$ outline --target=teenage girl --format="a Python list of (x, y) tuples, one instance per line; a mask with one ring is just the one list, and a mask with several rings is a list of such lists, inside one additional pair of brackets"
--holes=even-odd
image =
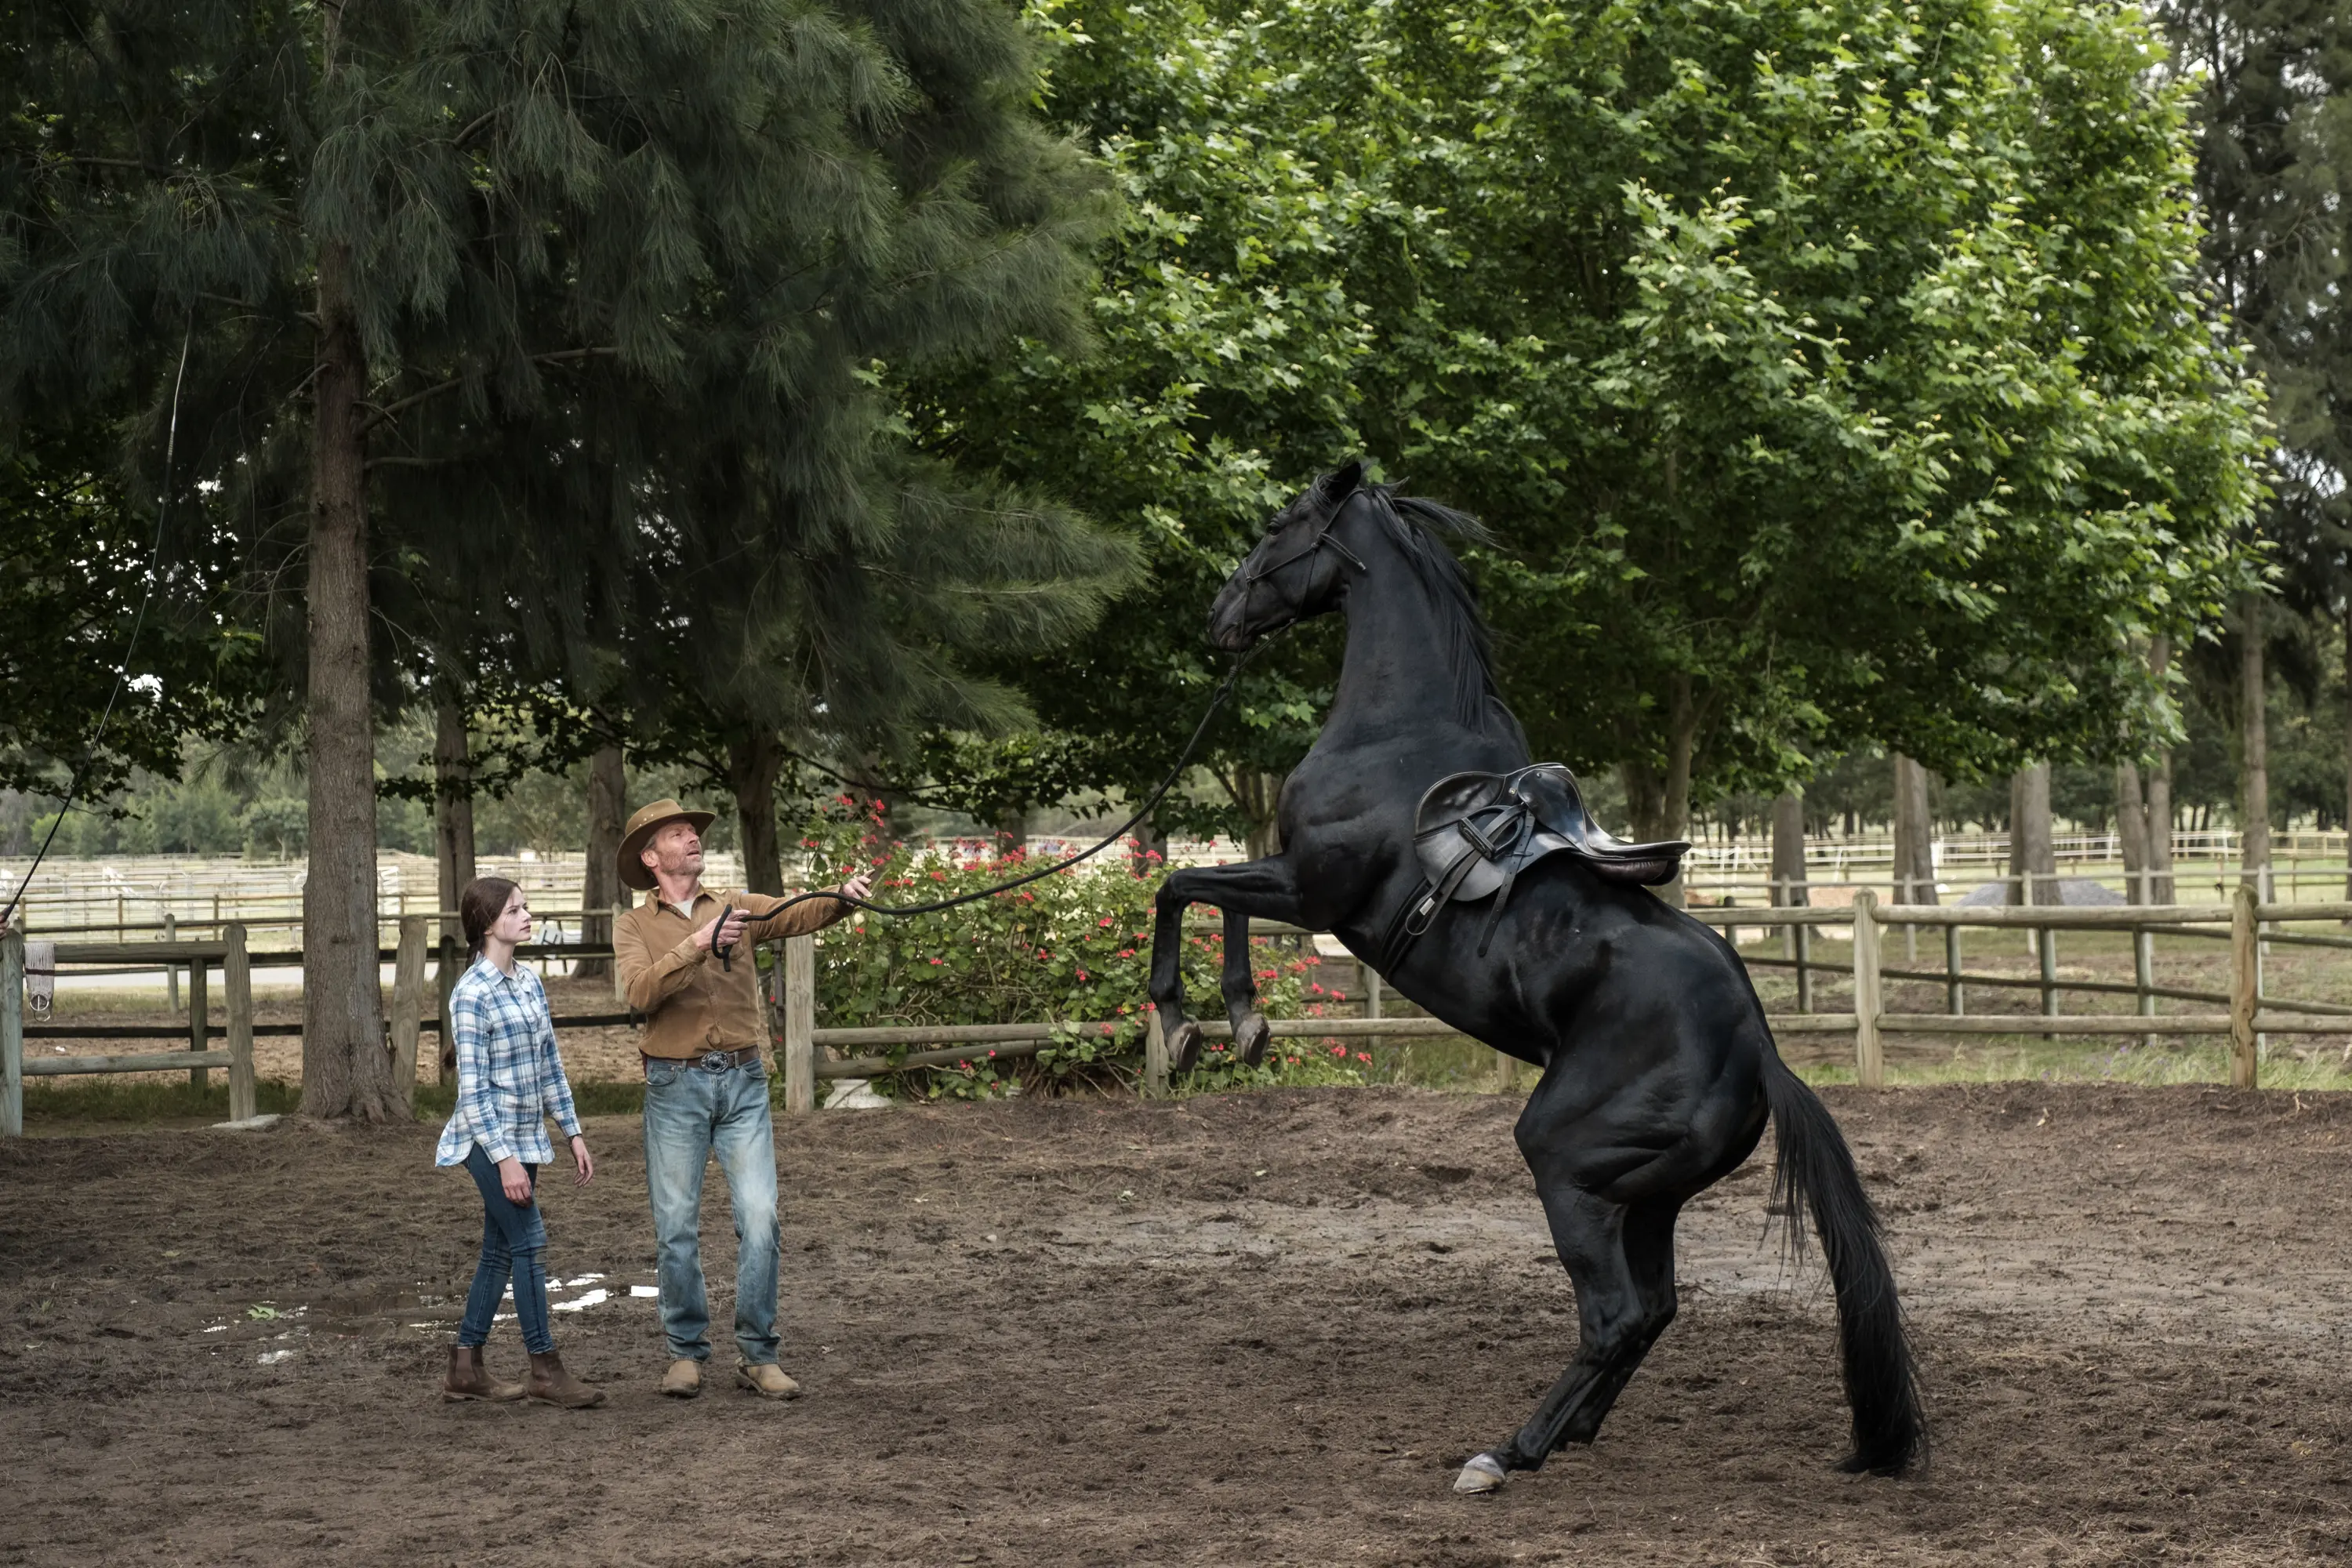
[[(534, 1191), (539, 1169), (554, 1159), (543, 1121), (552, 1115), (569, 1139), (577, 1185), (588, 1184), (594, 1171), (559, 1053), (549, 1006), (538, 976), (516, 963), (515, 949), (530, 938), (533, 924), (522, 892), (510, 880), (491, 877), (475, 879), (464, 891), (458, 907), (474, 963), (451, 988), (446, 1023), (459, 1083), (456, 1109), (437, 1144), (436, 1165), (464, 1165), (478, 1187), (484, 1206), (483, 1247), (442, 1391), (447, 1401), (528, 1399), (575, 1409), (601, 1405), (604, 1392), (572, 1377), (561, 1363), (552, 1338), (542, 1259), (547, 1237)], [(494, 1383), (485, 1371), (481, 1351), (509, 1279), (530, 1371), (524, 1384)]]

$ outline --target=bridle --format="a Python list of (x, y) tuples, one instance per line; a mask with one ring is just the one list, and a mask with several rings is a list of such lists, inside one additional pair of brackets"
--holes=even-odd
[(1309, 559), (1328, 545), (1360, 574), (1369, 573), (1368, 564), (1332, 533), (1345, 501), (1331, 509), (1307, 542), (1277, 562), (1250, 569), (1244, 576), (1244, 612), (1249, 608), (1250, 599), (1260, 582), (1303, 560)]

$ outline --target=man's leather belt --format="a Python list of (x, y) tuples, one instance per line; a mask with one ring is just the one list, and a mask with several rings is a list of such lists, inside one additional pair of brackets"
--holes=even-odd
[(757, 1063), (760, 1054), (757, 1046), (731, 1050), (713, 1050), (685, 1058), (667, 1058), (645, 1056), (643, 1059), (648, 1065), (656, 1062), (672, 1062), (684, 1067), (694, 1067), (709, 1072), (717, 1073)]

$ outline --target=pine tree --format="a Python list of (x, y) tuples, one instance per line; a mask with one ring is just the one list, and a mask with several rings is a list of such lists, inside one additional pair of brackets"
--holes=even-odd
[[(2200, 142), (2195, 180), (2205, 225), (2202, 261), (2218, 306), (2264, 381), (2280, 446), (2258, 527), (2279, 572), (2273, 589), (2290, 610), (2309, 614), (2332, 606), (2352, 629), (2352, 305), (2344, 296), (2352, 260), (2352, 18), (2336, 0), (2178, 0), (2158, 8), (2180, 72), (2193, 86)], [(2245, 592), (2235, 605), (2237, 668), (2205, 673), (2238, 684), (2242, 860), (2250, 874), (2268, 866), (2267, 616), (2264, 595)], [(2352, 798), (2352, 758), (2347, 758), (2347, 798)]]
[[(1027, 125), (1019, 31), (984, 5), (711, 4), (690, 0), (352, 0), (312, 7), (182, 7), (162, 0), (89, 0), (14, 12), (0, 80), (16, 106), (0, 158), (1, 413), (111, 396), (163, 402), (165, 350), (189, 342), (190, 481), (205, 480), (213, 524), (238, 529), (258, 586), (299, 581), (300, 629), (274, 591), (261, 605), (302, 681), (311, 800), (305, 924), (304, 1110), (373, 1119), (404, 1114), (383, 1053), (375, 952), (373, 720), (395, 664), (371, 647), (414, 630), (459, 642), (491, 629), (530, 671), (583, 662), (590, 637), (639, 607), (624, 560), (656, 551), (634, 479), (709, 452), (708, 439), (665, 452), (647, 441), (690, 410), (705, 437), (741, 439), (740, 510), (716, 520), (738, 537), (774, 542), (759, 603), (804, 610), (835, 575), (856, 579), (896, 509), (874, 501), (889, 401), (872, 387), (889, 354), (962, 347), (1005, 325), (1050, 330), (1089, 222), (1056, 184), (1073, 155)], [(703, 631), (740, 662), (769, 651), (737, 625)], [(388, 626), (376, 605), (434, 604), (427, 626)], [(925, 542), (944, 560), (964, 546), (932, 531)]]

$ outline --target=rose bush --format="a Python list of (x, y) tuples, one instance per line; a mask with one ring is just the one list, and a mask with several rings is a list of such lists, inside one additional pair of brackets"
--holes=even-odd
[[(1152, 900), (1166, 872), (1158, 856), (1112, 849), (1088, 863), (940, 913), (900, 918), (862, 913), (828, 929), (815, 947), (817, 1024), (822, 1027), (1054, 1021), (1059, 1038), (1032, 1058), (996, 1059), (982, 1046), (963, 1066), (883, 1078), (875, 1086), (884, 1092), (935, 1098), (1002, 1095), (1019, 1083), (1043, 1088), (1131, 1079), (1139, 1072), (1148, 1025)], [(877, 813), (841, 798), (804, 828), (800, 841), (814, 884), (867, 872), (878, 903), (923, 903), (979, 889), (1035, 869), (1037, 862), (1017, 847), (972, 841), (918, 848), (880, 837)], [(1255, 1069), (1235, 1065), (1224, 1042), (1212, 1042), (1186, 1089), (1358, 1081), (1368, 1060), (1337, 1041), (1280, 1040)], [(1331, 965), (1350, 979), (1335, 987), (1312, 948), (1282, 937), (1252, 939), (1260, 1006), (1269, 1018), (1309, 1018), (1347, 1001), (1353, 963)], [(1183, 952), (1187, 993), (1197, 1012), (1222, 1014), (1217, 984), (1224, 951), (1221, 931), (1186, 930)], [(880, 1053), (897, 1060), (917, 1047)]]

